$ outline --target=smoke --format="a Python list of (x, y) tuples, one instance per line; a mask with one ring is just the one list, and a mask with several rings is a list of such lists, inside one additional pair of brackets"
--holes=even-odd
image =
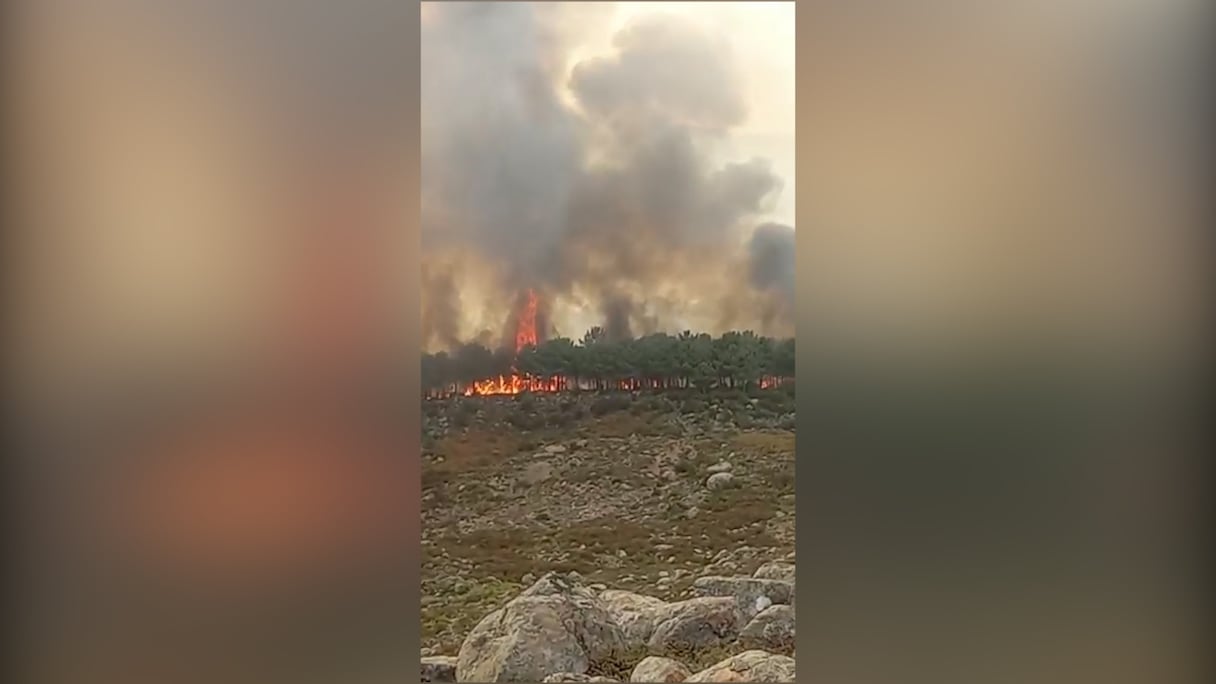
[(780, 297), (773, 307), (766, 310), (766, 317), (792, 316), (796, 274), (795, 233), (793, 227), (772, 223), (765, 223), (756, 228), (749, 244), (749, 274), (752, 285), (759, 289), (772, 292)]
[(775, 335), (792, 333), (791, 291), (755, 281), (748, 244), (751, 231), (771, 210), (784, 184), (764, 159), (721, 160), (729, 149), (732, 130), (747, 121), (745, 89), (728, 40), (682, 17), (640, 15), (615, 34), (608, 53), (578, 58), (574, 50), (597, 17), (586, 14), (611, 10), (603, 4), (430, 4), (422, 34), (422, 218), (424, 259), (450, 264), (446, 278), (424, 277), (424, 343), (438, 349), (491, 328), (506, 329), (518, 291), (535, 289), (550, 315), (545, 331), (578, 338), (589, 315), (614, 338), (661, 330), (748, 328)]

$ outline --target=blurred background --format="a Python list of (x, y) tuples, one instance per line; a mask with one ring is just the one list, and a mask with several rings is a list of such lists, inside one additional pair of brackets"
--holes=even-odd
[(804, 608), (798, 662), (801, 673), (834, 681), (1206, 681), (1205, 544), (1206, 462), (1198, 440), (1208, 338), (1209, 233), (1202, 221), (1204, 124), (1208, 110), (1202, 60), (1206, 6), (1188, 0), (1095, 2), (1070, 0), (1050, 3), (811, 3), (798, 7), (798, 495)]
[(13, 463), (18, 530), (15, 580), (21, 682), (383, 681), (417, 669), (417, 429), (417, 316), (416, 90), (417, 8), (410, 3), (53, 1), (15, 3), (7, 23), (14, 223), (4, 269), (13, 317), (8, 347), (19, 450)]

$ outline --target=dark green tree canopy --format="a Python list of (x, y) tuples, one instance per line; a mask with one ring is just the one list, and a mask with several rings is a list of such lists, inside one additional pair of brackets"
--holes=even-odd
[(794, 338), (777, 340), (760, 336), (751, 331), (730, 331), (717, 338), (685, 331), (675, 336), (659, 333), (625, 341), (610, 340), (598, 325), (586, 332), (578, 342), (560, 337), (512, 353), (507, 350), (492, 351), (478, 344), (465, 344), (451, 353), (423, 354), (421, 370), (422, 385), (427, 395), (463, 392), (478, 382), (496, 378), (517, 375), (543, 382), (546, 388), (561, 390), (653, 389), (730, 387), (749, 388), (794, 377), (795, 365)]

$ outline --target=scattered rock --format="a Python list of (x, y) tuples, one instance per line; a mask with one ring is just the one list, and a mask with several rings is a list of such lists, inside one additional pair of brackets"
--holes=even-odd
[(558, 454), (563, 454), (567, 452), (567, 448), (562, 445), (549, 445), (544, 447), (544, 451), (549, 454), (555, 455)]
[(791, 654), (795, 647), (795, 608), (788, 605), (772, 605), (759, 613), (744, 627), (739, 636), (739, 644), (748, 649), (757, 649), (780, 654)]
[(758, 650), (749, 650), (726, 659), (687, 678), (685, 682), (793, 682), (795, 678), (795, 661), (790, 657)]
[(659, 683), (663, 684), (675, 682), (682, 682), (693, 673), (682, 663), (674, 659), (656, 656), (648, 656), (638, 663), (631, 673), (629, 681), (634, 682)]
[(456, 682), (457, 658), (450, 656), (426, 656), (421, 659), (421, 682), (428, 683), (451, 683)]
[(731, 484), (733, 480), (733, 475), (728, 472), (717, 472), (707, 478), (706, 483), (706, 487), (711, 490), (720, 490)]

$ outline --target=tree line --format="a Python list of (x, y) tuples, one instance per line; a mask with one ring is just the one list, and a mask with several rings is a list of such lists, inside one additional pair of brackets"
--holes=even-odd
[(472, 392), (483, 380), (523, 375), (529, 388), (556, 391), (579, 389), (599, 390), (736, 387), (745, 388), (778, 383), (795, 375), (794, 338), (778, 340), (757, 335), (751, 331), (732, 331), (715, 338), (708, 334), (685, 331), (677, 335), (660, 333), (627, 340), (610, 340), (602, 327), (591, 328), (579, 341), (560, 337), (516, 351), (506, 349), (493, 351), (477, 343), (466, 344), (449, 353), (423, 354), (421, 370), (422, 385), (427, 396)]

